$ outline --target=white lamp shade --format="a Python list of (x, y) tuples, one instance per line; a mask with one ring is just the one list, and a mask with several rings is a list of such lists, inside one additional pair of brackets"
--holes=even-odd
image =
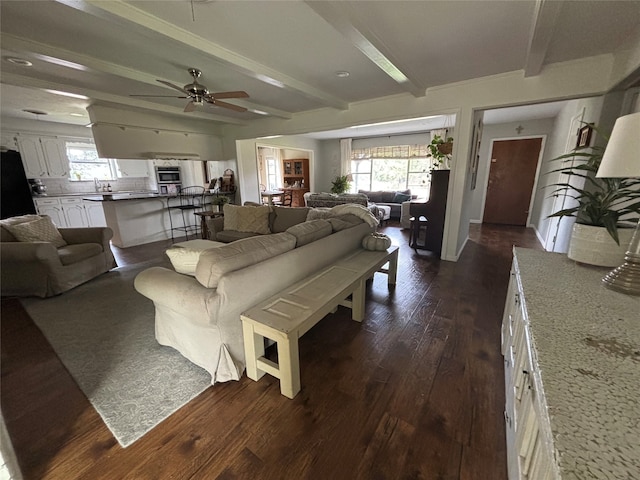
[(599, 168), (596, 177), (613, 178), (627, 178), (640, 177), (640, 112), (619, 117), (616, 121), (610, 138), (606, 148)]

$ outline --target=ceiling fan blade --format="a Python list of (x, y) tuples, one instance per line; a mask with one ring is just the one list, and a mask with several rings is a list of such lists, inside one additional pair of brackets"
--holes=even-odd
[(247, 98), (250, 96), (244, 91), (231, 91), (227, 92), (220, 92), (210, 93), (206, 96), (208, 96), (215, 99), (232, 98)]
[(243, 107), (232, 104), (214, 99), (212, 99), (206, 98), (207, 102), (214, 105), (225, 108), (233, 110), (239, 112), (243, 112), (247, 111), (247, 109)]
[(187, 96), (183, 96), (163, 95), (145, 95), (135, 94), (131, 94), (128, 96), (137, 97), (147, 97), (166, 98), (178, 98), (182, 99), (191, 98)]
[(157, 81), (163, 84), (179, 91), (183, 93), (188, 93), (181, 87), (164, 80), (157, 79)]
[(197, 105), (194, 101), (191, 101), (185, 106), (184, 111), (185, 112), (191, 112), (195, 110)]

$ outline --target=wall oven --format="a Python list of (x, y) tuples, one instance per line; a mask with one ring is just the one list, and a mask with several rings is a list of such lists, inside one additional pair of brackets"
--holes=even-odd
[(165, 166), (161, 167), (155, 166), (156, 175), (156, 179), (158, 186), (158, 190), (160, 194), (174, 194), (179, 193), (182, 184), (180, 167), (174, 166)]

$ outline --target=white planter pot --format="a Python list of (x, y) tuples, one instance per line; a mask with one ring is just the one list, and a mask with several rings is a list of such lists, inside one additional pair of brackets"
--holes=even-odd
[(618, 229), (620, 245), (615, 242), (604, 227), (597, 227), (575, 223), (573, 227), (568, 254), (568, 258), (578, 262), (592, 265), (610, 267), (616, 267), (624, 263), (624, 255), (629, 246), (634, 229), (630, 228)]

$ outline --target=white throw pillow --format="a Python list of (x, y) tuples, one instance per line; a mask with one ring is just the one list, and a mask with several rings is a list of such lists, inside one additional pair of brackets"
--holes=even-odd
[(15, 238), (21, 242), (47, 242), (52, 243), (56, 248), (65, 247), (67, 243), (49, 217), (43, 216), (35, 220), (11, 225), (4, 225)]
[(262, 234), (267, 234), (271, 233), (269, 226), (269, 215), (271, 210), (269, 206), (239, 206), (227, 204), (223, 206), (224, 220), (224, 226), (223, 230), (235, 231)]
[(205, 240), (191, 240), (174, 245), (165, 251), (171, 262), (176, 272), (188, 275), (195, 276), (196, 269), (201, 253), (211, 248), (215, 248), (226, 245), (224, 243)]

